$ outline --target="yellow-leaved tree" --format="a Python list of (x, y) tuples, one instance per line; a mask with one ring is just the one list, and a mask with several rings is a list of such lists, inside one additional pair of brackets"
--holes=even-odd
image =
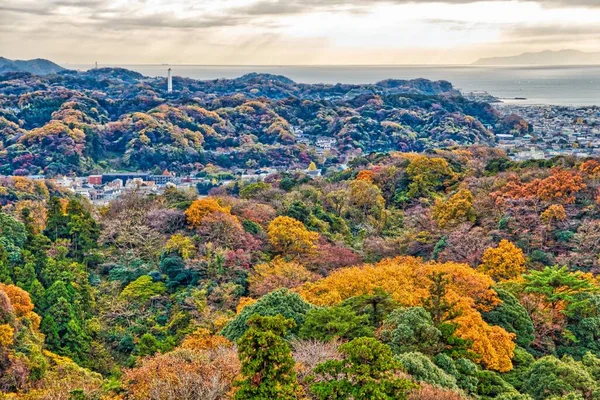
[(548, 225), (551, 225), (555, 223), (564, 221), (567, 219), (566, 212), (563, 205), (558, 204), (554, 204), (549, 206), (546, 210), (541, 213), (540, 218), (542, 221)]
[(447, 279), (445, 298), (451, 304), (455, 304), (458, 311), (457, 315), (449, 316), (449, 321), (457, 324), (456, 335), (471, 342), (471, 350), (480, 356), (479, 361), (487, 368), (503, 372), (512, 370), (512, 357), (515, 349), (514, 334), (506, 332), (503, 328), (491, 326), (484, 321), (479, 312), (488, 311), (501, 302), (493, 288), (494, 281), (487, 275), (477, 271), (466, 264), (452, 263), (424, 262), (420, 259), (412, 257), (399, 257), (384, 260), (376, 264), (369, 264), (337, 270), (325, 278), (302, 286), (298, 291), (308, 302), (322, 306), (332, 306), (352, 297), (373, 293), (379, 289), (388, 293), (404, 307), (425, 306), (430, 295), (429, 288), (434, 284), (433, 277), (442, 273)]
[(252, 294), (256, 296), (261, 296), (280, 288), (287, 288), (291, 289), (299, 286), (307, 282), (314, 281), (320, 276), (308, 270), (301, 264), (293, 261), (289, 262), (279, 257), (268, 263), (259, 264), (254, 267), (254, 272), (248, 277), (249, 289)]
[(316, 244), (319, 237), (318, 233), (309, 231), (302, 222), (290, 217), (284, 216), (279, 216), (272, 221), (269, 225), (267, 231), (269, 241), (275, 250), (277, 252), (284, 255), (297, 256), (310, 253), (316, 249)]
[(47, 211), (46, 207), (44, 203), (40, 201), (28, 200), (22, 200), (15, 203), (15, 215), (19, 216), (22, 222), (27, 222), (22, 220), (24, 210), (27, 209), (29, 210), (29, 215), (31, 218), (31, 224), (33, 229), (36, 234), (42, 232), (45, 227), (47, 219)]
[(410, 182), (406, 195), (410, 198), (427, 197), (436, 193), (441, 188), (447, 185), (456, 178), (446, 159), (438, 157), (429, 157), (422, 155), (414, 155), (410, 157), (410, 163), (406, 169), (406, 172), (411, 182)]
[(182, 342), (180, 347), (185, 349), (200, 350), (209, 350), (221, 347), (231, 347), (232, 343), (224, 337), (219, 335), (213, 335), (208, 329), (202, 328), (198, 328), (191, 334), (186, 337)]
[(191, 238), (188, 237), (181, 234), (173, 234), (167, 242), (164, 249), (168, 252), (176, 252), (185, 260), (191, 258), (194, 254), (196, 249), (193, 242)]
[(433, 217), (437, 222), (439, 227), (443, 228), (450, 225), (455, 225), (460, 223), (469, 221), (474, 222), (476, 217), (473, 205), (474, 198), (472, 192), (466, 189), (462, 189), (445, 201), (441, 199), (436, 200), (433, 210)]
[(502, 239), (497, 247), (493, 248), (489, 248), (483, 253), (482, 260), (482, 264), (479, 269), (486, 274), (490, 276), (497, 281), (504, 281), (518, 278), (525, 270), (525, 257), (522, 250), (509, 241)]
[(369, 225), (377, 230), (381, 229), (385, 221), (385, 200), (379, 187), (375, 185), (368, 180), (362, 180), (358, 179), (350, 182), (349, 187), (350, 191), (347, 197), (347, 206), (348, 218), (356, 222)]
[(12, 327), (8, 324), (0, 324), (0, 349), (5, 348), (12, 344), (13, 342), (14, 332), (14, 328)]

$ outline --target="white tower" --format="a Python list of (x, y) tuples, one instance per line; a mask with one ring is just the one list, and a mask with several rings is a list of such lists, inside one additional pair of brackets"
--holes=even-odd
[(168, 70), (167, 86), (167, 90), (169, 93), (172, 92), (173, 89), (172, 84), (172, 71), (170, 67)]

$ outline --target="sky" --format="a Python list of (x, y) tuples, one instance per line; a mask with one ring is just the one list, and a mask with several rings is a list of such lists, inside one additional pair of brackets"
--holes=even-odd
[(514, 55), (532, 51), (574, 49), (585, 51), (600, 51), (600, 0), (483, 0), (219, 0), (0, 0), (0, 55), (12, 59), (46, 58), (62, 64), (91, 64), (97, 60), (101, 65), (154, 64), (241, 65), (369, 65), (392, 64), (468, 64), (482, 57)]

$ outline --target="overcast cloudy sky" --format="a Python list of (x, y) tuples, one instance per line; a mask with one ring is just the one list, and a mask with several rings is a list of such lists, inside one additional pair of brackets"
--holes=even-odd
[(0, 0), (0, 56), (19, 59), (41, 57), (65, 63), (137, 64), (150, 63), (195, 64), (380, 64), (469, 63), (480, 57), (511, 55), (529, 51), (572, 49), (600, 51), (600, 0), (488, 0), (482, 1), (460, 0), (275, 0)]

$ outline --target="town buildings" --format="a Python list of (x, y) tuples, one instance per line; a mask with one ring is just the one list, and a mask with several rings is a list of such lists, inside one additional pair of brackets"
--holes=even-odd
[(580, 157), (600, 156), (600, 107), (570, 107), (546, 105), (530, 105), (508, 104), (502, 103), (494, 106), (503, 115), (518, 114), (530, 124), (530, 132), (525, 134), (515, 131), (508, 134), (496, 134), (497, 146), (505, 150), (514, 160), (545, 159), (563, 155), (572, 155)]

